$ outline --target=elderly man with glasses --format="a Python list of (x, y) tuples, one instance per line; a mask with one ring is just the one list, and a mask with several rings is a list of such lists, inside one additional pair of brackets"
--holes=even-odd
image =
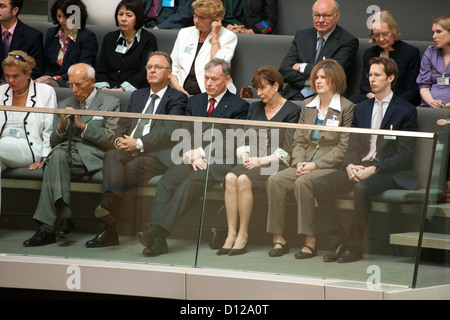
[(313, 27), (297, 32), (293, 41), (291, 48), (282, 62), (279, 71), (283, 76), (286, 86), (282, 93), (283, 97), (292, 100), (303, 100), (313, 95), (309, 85), (309, 77), (314, 66), (318, 61), (328, 57), (334, 59), (343, 67), (348, 79), (350, 66), (359, 46), (359, 40), (341, 27), (337, 25), (340, 15), (339, 6), (337, 2), (333, 0), (317, 0), (312, 7)]
[[(60, 102), (58, 108), (67, 110), (67, 114), (56, 114), (53, 123), (53, 131), (50, 137), (50, 143), (53, 149), (47, 157), (40, 197), (33, 219), (39, 223), (40, 227), (34, 235), (22, 244), (27, 247), (40, 246), (55, 243), (57, 235), (63, 237), (71, 232), (74, 228), (71, 210), (70, 184), (72, 179), (94, 174), (102, 169), (105, 152), (113, 146), (113, 138), (118, 126), (119, 119), (115, 117), (108, 117), (88, 115), (70, 115), (70, 109), (85, 109), (95, 111), (104, 111), (113, 112), (120, 111), (120, 100), (95, 89), (95, 70), (89, 65), (81, 63), (69, 67), (69, 86), (75, 95)], [(56, 229), (56, 222), (59, 215), (61, 219), (61, 226)]]

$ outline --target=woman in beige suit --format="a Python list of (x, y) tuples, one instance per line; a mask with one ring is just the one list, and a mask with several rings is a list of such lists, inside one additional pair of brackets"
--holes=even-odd
[[(316, 252), (316, 241), (314, 231), (314, 221), (315, 201), (312, 188), (312, 181), (318, 177), (336, 170), (341, 165), (347, 146), (349, 133), (343, 133), (327, 131), (297, 129), (295, 133), (292, 149), (291, 166), (270, 177), (267, 182), (268, 208), (268, 216), (267, 231), (273, 234), (273, 247), (268, 254), (272, 257), (277, 257), (289, 252), (289, 247), (283, 235), (284, 231), (285, 201), (287, 193), (293, 190), (297, 201), (298, 209), (298, 233), (305, 236), (305, 242), (299, 253), (294, 254), (296, 258), (303, 259), (315, 256)], [(346, 91), (346, 76), (341, 66), (333, 58), (320, 61), (313, 69), (310, 78), (311, 89), (316, 95), (305, 100), (302, 105), (302, 110), (299, 120), (300, 124), (331, 126), (337, 127), (342, 126), (350, 127), (352, 123), (354, 104), (340, 95)]]

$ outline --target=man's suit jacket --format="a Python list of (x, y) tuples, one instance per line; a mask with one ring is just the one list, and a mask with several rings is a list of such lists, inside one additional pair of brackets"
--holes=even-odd
[[(249, 107), (249, 103), (248, 102), (227, 90), (215, 109), (210, 118), (246, 119)], [(190, 97), (188, 104), (186, 114), (190, 116), (201, 117), (206, 117), (206, 114), (208, 106), (208, 94), (203, 93)], [(197, 148), (202, 147), (208, 155), (208, 150), (212, 151), (216, 148), (226, 148), (226, 142), (215, 137), (215, 138), (212, 144), (208, 139), (209, 137), (204, 141), (192, 136), (193, 148)], [(232, 165), (222, 165), (218, 166), (210, 166), (210, 175), (216, 179), (223, 176), (231, 170)], [(231, 128), (231, 125), (221, 125), (215, 124), (214, 129), (222, 130), (222, 138), (226, 138), (225, 129)], [(203, 133), (212, 126), (209, 122), (203, 125)], [(223, 163), (225, 163), (226, 150), (223, 150)], [(198, 139), (203, 145), (198, 145)]]
[[(375, 164), (377, 171), (391, 173), (395, 182), (405, 189), (415, 189), (417, 184), (417, 178), (412, 159), (414, 148), (414, 139), (407, 137), (397, 137), (395, 139), (387, 139), (382, 135), (378, 135), (377, 142), (377, 160)], [(395, 95), (394, 95), (386, 111), (381, 124), (381, 129), (388, 130), (398, 130), (413, 131), (417, 130), (417, 111), (415, 107), (407, 101)], [(361, 164), (363, 158), (368, 154), (370, 147), (370, 134), (350, 134), (347, 153), (344, 158), (343, 166), (344, 168), (351, 164)], [(366, 128), (370, 129), (374, 99), (368, 99), (355, 106), (353, 122), (351, 127)]]
[(47, 31), (45, 43), (45, 66), (43, 74), (51, 76), (61, 76), (63, 80), (68, 80), (68, 75), (67, 73), (70, 66), (76, 63), (87, 63), (94, 67), (95, 67), (96, 58), (98, 49), (98, 45), (96, 35), (91, 31), (85, 28), (78, 31), (78, 34), (75, 42), (71, 40), (69, 43), (67, 50), (64, 56), (63, 64), (59, 65), (57, 62), (58, 54), (60, 50), (60, 39), (57, 35), (61, 27), (57, 26), (48, 29)]
[[(287, 85), (281, 94), (288, 99), (299, 99), (301, 90), (304, 87), (305, 81), (309, 79), (312, 70), (315, 64), (315, 60), (317, 39), (317, 32), (313, 27), (305, 30), (297, 32), (295, 36), (291, 47), (281, 64), (279, 70), (283, 77), (284, 81)], [(329, 58), (335, 59), (344, 69), (348, 79), (350, 74), (351, 64), (359, 46), (359, 40), (338, 25), (332, 33), (331, 33), (323, 46), (318, 59)], [(298, 71), (291, 68), (293, 64), (301, 62), (308, 64), (303, 74)]]
[[(193, 25), (193, 17), (191, 4), (193, 3), (193, 0), (174, 0), (174, 7), (163, 7), (163, 1), (159, 1), (159, 4), (157, 12), (156, 19), (145, 19), (145, 27), (148, 28), (158, 27), (160, 29), (172, 29), (179, 30), (179, 29)], [(153, 0), (140, 0), (144, 8), (144, 13), (146, 17), (152, 4)]]
[[(31, 79), (35, 79), (39, 77), (43, 74), (45, 54), (44, 53), (43, 37), (42, 33), (38, 30), (29, 26), (18, 19), (11, 42), (9, 51), (20, 50), (25, 52), (36, 60), (36, 65), (32, 72)], [(4, 54), (3, 45), (2, 41), (0, 41), (0, 61), (3, 61), (6, 57)], [(0, 68), (0, 77), (3, 76), (3, 70), (4, 69)]]
[[(87, 115), (82, 115), (81, 120), (87, 124), (87, 128), (83, 132), (74, 125), (72, 132), (72, 146), (77, 149), (82, 160), (89, 172), (94, 172), (103, 168), (103, 159), (105, 152), (113, 147), (113, 139), (118, 126), (119, 118)], [(115, 112), (120, 110), (120, 100), (113, 96), (104, 93), (98, 90), (91, 103), (88, 107), (89, 110)], [(53, 148), (67, 148), (68, 144), (68, 134), (62, 136), (57, 133), (57, 128), (60, 116), (56, 113), (53, 123), (53, 131), (50, 137), (50, 143)], [(58, 109), (63, 109), (70, 107), (77, 109), (79, 104), (77, 100), (73, 97), (69, 97), (58, 104)], [(65, 132), (68, 133), (68, 126), (72, 124), (72, 121), (68, 121)]]
[[(342, 161), (347, 150), (349, 134), (329, 131), (320, 131), (320, 137), (318, 145), (311, 140), (311, 136), (312, 130), (299, 129), (295, 131), (294, 137), (291, 166), (296, 167), (298, 163), (305, 162), (310, 162), (315, 153), (316, 157), (315, 163), (322, 169), (338, 168), (342, 165)], [(328, 109), (323, 125), (325, 126), (328, 120), (335, 119), (339, 121), (339, 127), (350, 127), (352, 123), (354, 109), (355, 105), (352, 102), (341, 96), (340, 98), (341, 106), (341, 112), (331, 108)], [(306, 107), (315, 97), (311, 97), (303, 101), (301, 115), (300, 113), (299, 124), (315, 124), (317, 119), (318, 111), (316, 107)]]
[[(170, 155), (173, 144), (171, 140), (171, 135), (174, 130), (181, 126), (180, 122), (176, 121), (155, 120), (153, 119), (150, 126), (150, 132), (140, 138), (144, 146), (144, 153), (152, 153), (162, 161), (166, 166), (170, 166), (172, 163)], [(186, 106), (188, 102), (188, 96), (178, 90), (168, 87), (161, 100), (154, 114), (181, 115), (186, 115)], [(149, 98), (150, 93), (150, 89), (141, 89), (133, 92), (126, 112), (142, 113)], [(122, 118), (115, 137), (123, 137), (124, 134), (131, 135), (138, 122), (139, 118)]]

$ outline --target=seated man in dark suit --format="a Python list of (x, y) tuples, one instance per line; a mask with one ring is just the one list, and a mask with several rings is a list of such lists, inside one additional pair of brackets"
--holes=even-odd
[[(115, 141), (115, 149), (109, 150), (105, 155), (103, 171), (103, 195), (101, 204), (95, 209), (95, 216), (105, 224), (105, 228), (93, 239), (86, 242), (86, 247), (102, 247), (119, 244), (116, 226), (122, 195), (124, 190), (142, 183), (157, 175), (165, 173), (171, 164), (171, 150), (172, 146), (171, 137), (172, 131), (178, 127), (180, 123), (173, 121), (127, 118), (121, 118)], [(171, 74), (172, 60), (168, 54), (156, 50), (150, 54), (146, 67), (147, 71), (147, 78), (150, 88), (140, 89), (132, 93), (128, 107), (127, 112), (154, 114), (185, 115), (188, 98), (185, 94), (168, 86)]]
[(340, 13), (337, 3), (333, 0), (317, 0), (312, 9), (314, 27), (297, 32), (293, 41), (291, 48), (282, 62), (279, 70), (283, 77), (286, 86), (282, 93), (283, 97), (292, 100), (303, 100), (313, 94), (309, 86), (309, 78), (312, 70), (316, 62), (325, 58), (330, 58), (334, 59), (343, 67), (348, 80), (350, 73), (350, 67), (359, 45), (358, 39), (336, 24), (340, 17)]
[[(25, 24), (17, 18), (23, 5), (23, 0), (1, 0), (0, 2), (2, 6), (0, 18), (2, 36), (2, 40), (0, 43), (0, 61), (3, 61), (7, 56), (9, 51), (20, 50), (25, 52), (36, 60), (36, 65), (32, 72), (31, 78), (36, 79), (42, 75), (44, 67), (44, 55), (43, 36), (40, 31)], [(0, 69), (0, 77), (3, 78), (3, 70)]]
[[(412, 161), (414, 139), (407, 137), (390, 137), (379, 135), (354, 134), (350, 135), (347, 151), (341, 169), (317, 179), (313, 182), (314, 194), (319, 206), (319, 212), (324, 219), (323, 223), (329, 244), (336, 248), (333, 252), (324, 256), (323, 261), (353, 262), (361, 259), (363, 254), (362, 245), (366, 220), (371, 211), (371, 197), (389, 189), (401, 188), (406, 189), (415, 189), (417, 185), (417, 178)], [(417, 129), (417, 112), (415, 107), (407, 101), (395, 95), (392, 90), (398, 73), (398, 68), (394, 60), (381, 57), (375, 57), (370, 60), (369, 82), (375, 97), (357, 104), (354, 110), (353, 127), (373, 129), (384, 129), (413, 131)], [(354, 193), (354, 209), (348, 234), (339, 220), (335, 199), (335, 194), (351, 191), (352, 189)]]
[[(47, 157), (39, 201), (33, 218), (40, 224), (39, 230), (29, 239), (22, 244), (27, 247), (47, 245), (56, 242), (56, 233), (63, 237), (72, 231), (74, 227), (70, 206), (70, 186), (72, 178), (80, 178), (87, 175), (91, 175), (102, 169), (105, 151), (113, 147), (113, 138), (120, 118), (77, 114), (72, 116), (68, 114), (55, 114), (50, 142), (53, 149)], [(101, 111), (116, 112), (120, 111), (120, 100), (95, 89), (95, 71), (89, 64), (79, 63), (69, 68), (69, 86), (75, 95), (62, 101), (58, 105), (58, 109), (85, 109), (95, 111)], [(60, 229), (55, 232), (55, 226), (58, 215), (62, 216)]]
[[(168, 252), (166, 238), (171, 232), (176, 222), (191, 206), (196, 200), (200, 199), (204, 186), (207, 172), (208, 174), (208, 185), (218, 181), (222, 181), (233, 165), (225, 163), (207, 164), (205, 150), (212, 149), (208, 141), (204, 141), (200, 136), (201, 145), (195, 144), (199, 140), (193, 137), (194, 144), (192, 149), (183, 153), (183, 163), (174, 165), (166, 172), (158, 183), (151, 210), (151, 216), (146, 230), (137, 234), (138, 238), (145, 247), (143, 254), (149, 256), (155, 256)], [(227, 85), (231, 78), (230, 74), (231, 70), (230, 63), (224, 60), (215, 58), (205, 65), (205, 80), (206, 92), (191, 97), (188, 102), (186, 114), (191, 116), (200, 117), (226, 118), (235, 119), (245, 119), (249, 107), (249, 103), (228, 91)], [(203, 132), (211, 126), (206, 122), (203, 126)], [(209, 165), (209, 174), (206, 170)]]
[(191, 6), (194, 0), (177, 0), (173, 1), (153, 0), (140, 0), (144, 8), (145, 18), (144, 26), (147, 28), (164, 29), (172, 29), (176, 30), (193, 25), (193, 12)]

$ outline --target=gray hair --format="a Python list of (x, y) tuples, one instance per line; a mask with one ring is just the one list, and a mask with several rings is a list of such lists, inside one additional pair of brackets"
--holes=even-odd
[[(335, 12), (338, 12), (339, 10), (339, 3), (335, 0), (334, 2), (335, 8)], [(315, 1), (312, 7), (313, 10), (314, 6), (317, 2), (318, 1), (316, 1)]]
[(209, 70), (216, 67), (216, 66), (221, 65), (222, 67), (222, 72), (225, 77), (229, 75), (231, 75), (231, 64), (227, 61), (223, 59), (219, 58), (214, 58), (208, 62), (205, 66), (204, 68), (205, 70)]
[(70, 74), (74, 67), (78, 65), (85, 65), (87, 69), (88, 80), (89, 79), (95, 79), (96, 72), (94, 68), (89, 64), (83, 63), (78, 63), (71, 65), (68, 70), (68, 74)]

